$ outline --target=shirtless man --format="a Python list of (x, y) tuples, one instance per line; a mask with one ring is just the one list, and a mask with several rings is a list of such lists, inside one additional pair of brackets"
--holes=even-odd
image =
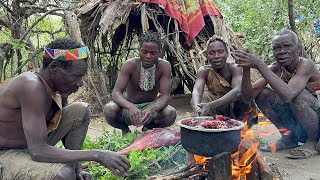
[[(199, 68), (197, 75), (197, 79), (193, 89), (192, 94), (191, 105), (196, 115), (204, 116), (220, 114), (232, 118), (236, 118), (240, 120), (244, 117), (244, 113), (249, 110), (248, 105), (244, 103), (241, 99), (241, 91), (242, 69), (238, 67), (235, 63), (227, 63), (227, 59), (229, 55), (226, 43), (219, 36), (214, 36), (208, 45), (207, 50), (207, 58), (210, 64), (209, 66), (203, 66)], [(207, 87), (207, 90), (204, 88)]]
[[(273, 52), (276, 62), (269, 67), (257, 56), (248, 52), (240, 51), (236, 51), (233, 55), (239, 67), (243, 67), (242, 95), (245, 100), (251, 100), (255, 98), (257, 104), (260, 109), (278, 129), (286, 129), (286, 131), (281, 131), (282, 137), (276, 143), (272, 144), (273, 148), (264, 149), (269, 150), (274, 148), (278, 150), (293, 148), (287, 157), (292, 158), (306, 158), (317, 154), (316, 145), (318, 146), (318, 151), (320, 144), (318, 143), (319, 135), (319, 117), (320, 109), (319, 102), (312, 94), (315, 90), (320, 88), (320, 75), (319, 71), (312, 60), (299, 57), (298, 39), (295, 33), (289, 30), (284, 30), (277, 33), (273, 39)], [(256, 68), (263, 76), (252, 85), (250, 77), (250, 68)], [(298, 142), (304, 142), (302, 146), (298, 147)], [(268, 83), (272, 89), (265, 87)]]
[[(249, 111), (249, 105), (244, 103), (241, 99), (241, 91), (242, 69), (234, 63), (227, 63), (227, 59), (229, 55), (226, 42), (220, 36), (213, 36), (209, 41), (207, 49), (207, 58), (210, 64), (200, 67), (197, 73), (197, 78), (192, 92), (191, 105), (194, 112), (197, 116), (213, 116), (217, 114), (240, 120), (244, 120), (245, 112)], [(187, 163), (191, 164), (195, 162), (194, 155), (187, 153)]]
[[(57, 39), (48, 45), (45, 49), (43, 60), (43, 67), (36, 72), (26, 72), (0, 85), (0, 179), (5, 180), (15, 179), (20, 180), (32, 179), (55, 180), (89, 179), (92, 177), (83, 171), (80, 162), (83, 161), (95, 161), (108, 168), (114, 173), (120, 176), (127, 172), (130, 166), (128, 161), (114, 152), (109, 151), (87, 150), (80, 150), (86, 135), (91, 115), (90, 109), (87, 103), (72, 103), (62, 108), (62, 100), (60, 94), (66, 97), (72, 93), (77, 91), (79, 87), (83, 85), (82, 78), (87, 73), (87, 60), (89, 56), (89, 50), (83, 45), (74, 40), (68, 39)], [(65, 149), (58, 148), (53, 146), (61, 139)]]
[[(128, 133), (130, 130), (128, 126), (133, 125), (137, 127), (144, 125), (143, 130), (151, 129), (157, 127), (168, 127), (174, 123), (176, 116), (176, 110), (168, 104), (168, 102), (170, 95), (170, 88), (171, 66), (169, 62), (159, 58), (161, 44), (160, 35), (156, 33), (146, 33), (141, 37), (140, 42), (139, 57), (128, 60), (123, 64), (112, 94), (112, 101), (104, 106), (104, 113), (107, 123), (116, 128), (121, 129), (123, 134)], [(156, 96), (160, 93), (159, 97)]]

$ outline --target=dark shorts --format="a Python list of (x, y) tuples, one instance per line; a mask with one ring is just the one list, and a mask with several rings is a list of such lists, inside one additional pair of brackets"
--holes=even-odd
[[(308, 137), (307, 132), (299, 122), (296, 118), (291, 108), (289, 103), (285, 103), (277, 94), (276, 96), (275, 102), (276, 103), (272, 104), (272, 108), (277, 114), (283, 126), (294, 133), (294, 140), (297, 142), (306, 142), (306, 141)], [(318, 118), (320, 118), (320, 109), (318, 108), (319, 109), (314, 109), (317, 114), (318, 114)]]

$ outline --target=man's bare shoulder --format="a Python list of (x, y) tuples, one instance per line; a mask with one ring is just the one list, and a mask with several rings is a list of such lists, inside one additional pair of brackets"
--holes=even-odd
[(126, 60), (123, 64), (123, 65), (127, 65), (132, 66), (138, 64), (140, 62), (140, 58), (136, 57), (134, 58), (133, 58)]
[(46, 89), (45, 87), (39, 78), (34, 73), (30, 72), (25, 72), (6, 82), (1, 85), (0, 90), (0, 98), (5, 101), (0, 102), (1, 106), (6, 106), (6, 108), (19, 108), (23, 100), (28, 101), (32, 100), (43, 99), (46, 95)]
[(169, 61), (163, 59), (159, 59), (156, 65), (157, 69), (159, 69), (159, 70), (162, 74), (164, 73), (169, 75), (170, 73), (171, 75), (171, 65)]
[(12, 80), (12, 87), (10, 86), (12, 88), (17, 92), (24, 93), (33, 92), (37, 92), (37, 95), (40, 95), (42, 90), (45, 90), (45, 86), (44, 85), (37, 75), (33, 72), (32, 72), (28, 71), (30, 72), (25, 72), (16, 77)]
[(307, 58), (300, 57), (300, 59), (299, 63), (297, 67), (297, 74), (299, 73), (308, 74), (312, 76), (313, 77), (319, 77), (320, 75), (319, 69), (318, 68), (315, 64), (311, 59), (307, 59)]
[(171, 66), (170, 62), (164, 59), (160, 59), (159, 57), (158, 64), (158, 65), (165, 66)]
[(131, 59), (126, 60), (122, 65), (121, 70), (121, 71), (132, 72), (137, 70), (135, 69), (139, 66), (137, 65), (140, 64), (140, 59), (138, 58), (133, 58)]
[(210, 65), (205, 65), (201, 66), (198, 70), (198, 72), (208, 72), (210, 68), (211, 70), (212, 66)]
[(211, 68), (211, 65), (203, 65), (205, 66), (201, 66), (198, 70), (197, 75), (197, 79), (206, 79), (210, 68)]
[(308, 65), (313, 67), (317, 67), (316, 66), (312, 60), (310, 59), (305, 58), (301, 57), (300, 58), (300, 64), (303, 65)]
[(275, 72), (279, 72), (281, 68), (279, 64), (275, 62), (269, 65), (268, 66), (271, 71)]

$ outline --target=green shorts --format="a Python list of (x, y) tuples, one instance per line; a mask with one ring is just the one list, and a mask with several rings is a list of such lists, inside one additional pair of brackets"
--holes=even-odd
[[(125, 108), (123, 108), (122, 111), (122, 119), (125, 124), (129, 126), (132, 125), (131, 119), (129, 114), (129, 110)], [(135, 105), (138, 109), (142, 111), (147, 108), (151, 105), (155, 103), (153, 102), (144, 102), (146, 103), (136, 104)], [(152, 116), (152, 118), (153, 120), (157, 118), (157, 113), (154, 113)]]
[[(54, 179), (57, 174), (62, 167), (66, 166), (65, 164), (57, 163), (49, 163), (33, 161), (30, 156), (27, 149), (11, 149), (7, 150), (0, 150), (0, 180), (50, 180)], [(48, 138), (47, 140), (48, 144), (53, 146), (64, 137), (72, 130), (79, 125), (84, 117), (85, 113), (89, 107), (87, 103), (77, 102), (69, 105), (63, 108), (62, 113), (62, 117), (58, 126), (54, 131), (48, 134)]]

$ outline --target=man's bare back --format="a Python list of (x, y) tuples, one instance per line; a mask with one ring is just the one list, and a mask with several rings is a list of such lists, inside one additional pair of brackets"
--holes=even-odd
[[(16, 96), (23, 91), (25, 83), (29, 83), (29, 85), (39, 89), (39, 93), (27, 94), (23, 94), (23, 96), (32, 96), (37, 99), (46, 101), (46, 121), (48, 121), (54, 116), (55, 112), (51, 107), (52, 105), (52, 101), (51, 97), (46, 94), (40, 93), (47, 90), (39, 78), (34, 73), (30, 72), (25, 72), (19, 76), (4, 83), (0, 85), (0, 143), (0, 149), (17, 148), (27, 148), (27, 144), (23, 129), (21, 110), (21, 106), (19, 101)], [(34, 106), (31, 103), (30, 106)]]

